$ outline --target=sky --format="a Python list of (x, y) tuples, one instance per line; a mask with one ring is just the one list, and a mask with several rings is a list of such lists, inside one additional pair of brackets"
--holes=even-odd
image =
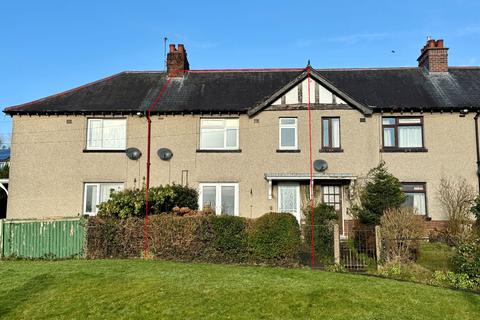
[[(314, 68), (384, 67), (415, 66), (418, 55), (428, 36), (445, 39), (445, 44), (449, 49), (449, 65), (480, 65), (480, 1), (455, 0), (349, 1), (299, 1), (246, 1), (158, 1), (86, 0), (38, 1), (6, 0), (0, 2), (0, 109), (50, 95), (126, 70), (162, 70), (164, 66), (164, 37), (168, 37), (168, 43), (184, 43), (187, 51), (191, 69), (305, 67), (309, 59)], [(11, 120), (2, 113), (0, 117), (0, 140), (9, 142), (11, 133)]]

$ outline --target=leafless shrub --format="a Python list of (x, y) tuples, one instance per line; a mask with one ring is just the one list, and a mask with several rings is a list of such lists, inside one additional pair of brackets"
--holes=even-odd
[(470, 210), (474, 202), (476, 194), (474, 188), (469, 184), (465, 178), (458, 177), (454, 178), (444, 178), (441, 179), (438, 191), (438, 197), (443, 209), (449, 218), (447, 226), (446, 233), (447, 240), (454, 245), (464, 241), (472, 236), (472, 228), (473, 220)]
[(419, 245), (419, 241), (423, 234), (423, 222), (421, 217), (417, 215), (413, 209), (409, 208), (394, 208), (392, 209), (387, 209), (381, 218), (381, 233), (385, 246), (384, 254), (387, 262), (398, 263), (414, 260)]

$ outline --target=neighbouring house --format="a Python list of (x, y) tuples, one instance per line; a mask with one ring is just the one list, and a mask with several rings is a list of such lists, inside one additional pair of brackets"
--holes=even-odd
[[(480, 110), (480, 67), (449, 67), (444, 40), (428, 40), (420, 54), (417, 67), (349, 69), (303, 69), (190, 71), (184, 45), (171, 45), (167, 58), (167, 71), (123, 72), (65, 92), (20, 105), (6, 108), (4, 112), (13, 117), (12, 149), (8, 211), (8, 218), (31, 218), (96, 214), (98, 204), (108, 198), (111, 191), (142, 186), (146, 172), (147, 124), (145, 114), (163, 89), (163, 94), (151, 111), (151, 185), (172, 183), (185, 184), (199, 188), (199, 206), (211, 205), (219, 213), (249, 217), (257, 217), (268, 211), (290, 212), (302, 221), (301, 207), (307, 202), (310, 171), (308, 105), (311, 109), (312, 159), (317, 161), (313, 175), (315, 198), (334, 206), (341, 218), (343, 233), (351, 227), (352, 218), (347, 214), (352, 187), (383, 159), (390, 171), (402, 181), (407, 197), (406, 205), (415, 207), (429, 227), (441, 226), (447, 218), (435, 194), (442, 176), (461, 176), (477, 187), (478, 140), (477, 115)], [(126, 156), (127, 148), (137, 148), (143, 154), (137, 161)], [(161, 148), (168, 148), (174, 156), (164, 161), (156, 153)]]
[(7, 165), (9, 165), (10, 161), (10, 149), (0, 149), (0, 169)]
[(10, 160), (10, 149), (0, 149), (0, 219), (6, 218), (7, 203), (8, 195), (8, 183), (9, 182), (8, 175), (8, 171)]

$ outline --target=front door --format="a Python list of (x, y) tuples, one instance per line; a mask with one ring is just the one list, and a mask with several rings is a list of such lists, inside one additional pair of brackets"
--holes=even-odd
[(342, 202), (341, 193), (342, 187), (339, 185), (322, 185), (322, 199), (323, 203), (333, 206), (338, 215), (338, 221), (340, 232), (343, 235), (343, 225), (342, 206)]
[(300, 223), (300, 187), (299, 183), (278, 183), (278, 211), (281, 212), (290, 213), (295, 216), (298, 222)]

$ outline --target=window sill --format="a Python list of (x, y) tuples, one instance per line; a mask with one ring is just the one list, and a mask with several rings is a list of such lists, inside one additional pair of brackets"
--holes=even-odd
[(382, 148), (381, 147), (380, 152), (390, 153), (389, 152), (411, 153), (426, 152), (428, 152), (428, 149), (426, 148), (400, 148), (394, 147), (390, 148), (390, 147), (388, 148)]
[(339, 148), (323, 148), (318, 151), (321, 153), (343, 153), (344, 151), (343, 149)]
[(124, 153), (127, 151), (124, 149), (120, 150), (116, 149), (85, 149), (84, 148), (83, 153)]
[(242, 151), (242, 149), (231, 149), (233, 150), (225, 149), (197, 149), (196, 152), (199, 153), (241, 153)]
[(298, 149), (277, 149), (276, 152), (279, 153), (299, 153), (302, 151)]

